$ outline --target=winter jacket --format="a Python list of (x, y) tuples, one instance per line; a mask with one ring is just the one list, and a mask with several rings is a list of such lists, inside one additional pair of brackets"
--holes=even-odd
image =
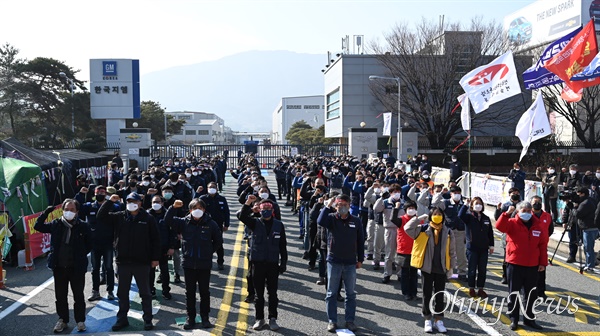
[(469, 209), (468, 205), (463, 205), (459, 211), (459, 217), (464, 222), (465, 226), (466, 248), (470, 250), (486, 250), (494, 246), (494, 237), (491, 219), (482, 211), (479, 218), (474, 214), (468, 211)]
[[(404, 230), (408, 236), (416, 240), (422, 232), (427, 236), (427, 242), (425, 245), (417, 245), (421, 247), (416, 249), (417, 244), (413, 243), (413, 249), (411, 255), (411, 265), (414, 259), (415, 262), (422, 258), (422, 265), (420, 269), (424, 272), (428, 273), (432, 273), (433, 260), (435, 245), (434, 233), (432, 228), (427, 224), (420, 225), (420, 219), (416, 216), (408, 221), (404, 226)], [(452, 271), (456, 266), (456, 252), (454, 238), (454, 233), (446, 225), (442, 225), (439, 244), (441, 244), (442, 258), (441, 263), (443, 268), (446, 272), (448, 277), (452, 275)]]
[(397, 232), (397, 253), (402, 254), (411, 254), (413, 249), (414, 239), (405, 232), (404, 227), (407, 223), (412, 217), (406, 214), (398, 217), (400, 208), (394, 208), (392, 222), (398, 227)]
[(518, 215), (510, 219), (506, 213), (502, 213), (498, 219), (495, 225), (498, 230), (506, 234), (506, 254), (505, 258), (506, 262), (517, 265), (529, 267), (536, 266), (546, 266), (548, 263), (547, 251), (548, 239), (547, 230), (544, 229), (535, 215), (531, 217), (532, 224), (530, 228), (527, 228)]
[(597, 228), (595, 221), (595, 214), (597, 206), (596, 202), (592, 198), (586, 197), (579, 205), (576, 210), (575, 215), (577, 218), (577, 223), (579, 227), (583, 230)]
[(206, 204), (206, 210), (211, 216), (211, 217), (217, 224), (221, 228), (230, 226), (230, 212), (227, 200), (225, 197), (217, 193), (213, 197), (209, 194), (204, 195), (199, 198)]
[(349, 265), (364, 261), (364, 238), (362, 224), (358, 217), (350, 215), (345, 219), (341, 218), (339, 214), (335, 213), (328, 207), (324, 207), (321, 212), (317, 221), (318, 225), (327, 229), (327, 246), (328, 250), (327, 261), (329, 262)]
[(271, 217), (272, 225), (270, 232), (267, 232), (267, 228), (264, 219), (252, 217), (252, 208), (244, 203), (241, 210), (240, 219), (252, 233), (252, 245), (250, 251), (250, 261), (257, 262), (261, 262), (278, 263), (284, 270), (288, 261), (287, 243), (284, 226), (281, 221)]

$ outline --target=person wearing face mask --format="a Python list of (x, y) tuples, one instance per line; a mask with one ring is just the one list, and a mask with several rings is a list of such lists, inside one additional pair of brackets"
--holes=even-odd
[[(548, 263), (547, 251), (548, 237), (538, 218), (532, 214), (532, 204), (525, 201), (517, 204), (516, 208), (512, 206), (497, 219), (495, 226), (501, 232), (506, 233), (507, 237), (506, 253), (508, 286), (509, 296), (508, 309), (511, 322), (510, 326), (511, 330), (517, 330), (520, 317), (520, 305), (516, 296), (523, 290), (524, 298), (522, 302), (526, 302), (526, 310), (524, 314), (524, 324), (539, 331), (542, 327), (536, 323), (533, 311), (533, 305), (537, 298), (537, 291), (533, 290), (537, 283), (538, 272), (544, 271)], [(511, 218), (512, 213), (516, 211), (516, 215)]]
[[(261, 200), (255, 207), (251, 207), (257, 197), (251, 194), (242, 207), (239, 218), (252, 233), (252, 243), (250, 251), (250, 259), (253, 269), (253, 277), (256, 299), (255, 304), (256, 315), (255, 322), (252, 328), (257, 331), (267, 325), (264, 316), (264, 293), (266, 285), (269, 298), (268, 315), (268, 326), (272, 331), (280, 329), (277, 323), (278, 316), (277, 312), (278, 302), (277, 292), (279, 275), (285, 272), (288, 259), (287, 243), (284, 226), (282, 222), (274, 218), (273, 211), (273, 201), (266, 199)], [(260, 219), (252, 216), (252, 211), (260, 213)]]
[[(512, 187), (508, 191), (509, 197), (509, 201), (502, 203), (498, 204), (495, 210), (494, 216), (496, 221), (498, 220), (501, 214), (506, 212), (511, 206), (515, 207), (519, 203), (521, 198), (519, 189)], [(502, 277), (501, 284), (507, 284), (508, 282), (506, 275), (506, 269), (507, 265), (506, 258), (506, 236), (504, 233), (502, 236), (502, 247), (504, 251), (504, 258), (502, 266)], [(513, 217), (516, 213), (512, 212)]]
[(422, 175), (425, 171), (429, 172), (432, 170), (432, 166), (426, 155), (422, 155), (421, 157), (421, 161), (420, 161), (418, 170)]
[[(376, 201), (373, 207), (374, 212), (383, 214), (384, 239), (385, 253), (384, 270), (382, 282), (385, 283), (389, 283), (391, 276), (394, 272), (393, 268), (397, 247), (397, 227), (392, 221), (394, 208), (398, 203), (403, 204), (400, 195), (400, 187), (398, 184), (394, 184), (389, 187), (389, 198), (381, 198)], [(379, 263), (379, 256), (374, 255), (374, 262)], [(396, 274), (400, 277), (399, 270)]]
[[(411, 253), (411, 266), (421, 270), (422, 282), (422, 315), (425, 319), (424, 331), (431, 334), (434, 328), (441, 333), (448, 332), (443, 323), (444, 311), (444, 295), (446, 280), (450, 278), (456, 265), (457, 253), (455, 249), (455, 232), (445, 225), (445, 211), (437, 207), (433, 207), (428, 215), (417, 216), (413, 217), (403, 226), (407, 235), (415, 240)], [(422, 220), (426, 224), (419, 224)]]
[(513, 187), (517, 188), (519, 190), (520, 194), (521, 200), (524, 199), (525, 195), (525, 182), (526, 174), (521, 168), (520, 164), (516, 161), (513, 165), (513, 169), (511, 169), (509, 173), (507, 178), (510, 179), (513, 183)]
[(594, 243), (599, 235), (598, 225), (595, 219), (596, 218), (597, 202), (589, 197), (589, 189), (582, 187), (577, 190), (578, 200), (578, 205), (576, 208), (575, 216), (577, 217), (577, 224), (583, 244), (583, 248), (585, 252), (585, 265), (584, 270), (591, 273), (595, 273), (596, 255), (594, 249)]
[(461, 187), (455, 186), (450, 189), (451, 199), (447, 200), (441, 198), (441, 196), (432, 201), (432, 207), (439, 207), (444, 211), (446, 224), (453, 232), (456, 239), (455, 239), (457, 262), (457, 267), (458, 279), (462, 281), (467, 281), (467, 263), (465, 239), (465, 224), (459, 216), (459, 211), (463, 204), (461, 192), (462, 192)]
[(342, 193), (343, 184), (344, 180), (344, 174), (341, 173), (339, 165), (335, 164), (332, 167), (331, 172), (325, 172), (324, 174), (329, 180), (329, 184), (330, 192), (334, 193), (332, 192)]
[[(429, 192), (430, 188), (428, 184), (420, 182), (417, 182), (412, 184), (405, 198), (412, 201), (417, 204), (417, 208), (418, 216), (428, 213), (431, 205), (433, 201), (433, 195)], [(440, 200), (441, 195), (435, 194), (436, 200)]]
[[(531, 198), (530, 202), (532, 205), (533, 211), (533, 215), (537, 217), (542, 227), (545, 231), (544, 234), (550, 236), (554, 231), (554, 227), (551, 215), (547, 212), (542, 210), (542, 198), (536, 195)], [(545, 294), (546, 286), (546, 270), (538, 272), (538, 279), (536, 287), (538, 296), (545, 300), (548, 296)]]
[(345, 303), (345, 328), (355, 332), (358, 328), (355, 323), (356, 303), (356, 269), (361, 268), (364, 260), (364, 241), (362, 223), (359, 218), (350, 214), (350, 197), (346, 195), (338, 195), (335, 200), (322, 209), (317, 221), (318, 225), (327, 230), (327, 288), (326, 301), (328, 321), (327, 330), (333, 333), (338, 329), (337, 320), (337, 293), (342, 279), (346, 294)]
[(276, 178), (279, 200), (282, 200), (282, 194), (286, 195), (287, 191), (286, 190), (286, 183), (285, 185), (287, 166), (281, 164), (281, 162), (277, 162), (275, 167), (273, 169), (274, 174), (275, 172)]
[(564, 185), (566, 189), (574, 191), (577, 188), (581, 186), (582, 182), (583, 176), (578, 170), (578, 165), (574, 164), (570, 164), (569, 169), (565, 179)]
[(417, 269), (411, 266), (411, 255), (414, 241), (412, 237), (408, 236), (404, 228), (408, 221), (417, 215), (417, 204), (411, 201), (407, 201), (404, 205), (405, 214), (400, 217), (400, 203), (396, 203), (392, 217), (392, 221), (397, 227), (397, 259), (399, 259), (399, 264), (401, 268), (401, 289), (406, 301), (409, 301), (417, 299), (417, 286), (418, 278)]
[(196, 315), (196, 288), (200, 293), (200, 310), (201, 324), (203, 328), (211, 328), (215, 326), (209, 321), (210, 303), (210, 294), (209, 289), (213, 255), (223, 244), (222, 235), (220, 228), (206, 211), (206, 204), (201, 199), (193, 199), (188, 206), (189, 214), (184, 217), (175, 217), (178, 208), (183, 208), (183, 202), (179, 199), (168, 209), (165, 215), (165, 223), (178, 234), (182, 235), (183, 266), (184, 270), (186, 293), (186, 305), (187, 317), (183, 327), (187, 330), (194, 328)]
[[(362, 205), (369, 207), (368, 215), (368, 219), (366, 232), (367, 232), (366, 238), (367, 248), (367, 260), (373, 260), (374, 252), (374, 248), (376, 244), (375, 239), (375, 234), (377, 226), (375, 215), (376, 214), (373, 207), (377, 199), (381, 198), (382, 193), (382, 189), (378, 180), (374, 182), (372, 186), (368, 188), (365, 194), (364, 199), (364, 204)], [(379, 269), (379, 264), (374, 262), (374, 269)], [(379, 246), (383, 246), (383, 241), (382, 239)], [(383, 238), (383, 235), (380, 236)]]
[(53, 329), (54, 333), (59, 333), (68, 327), (69, 318), (68, 295), (68, 289), (70, 285), (74, 300), (74, 317), (77, 324), (77, 329), (80, 333), (86, 330), (85, 322), (86, 318), (84, 293), (85, 281), (85, 275), (87, 271), (88, 261), (87, 255), (92, 247), (91, 231), (87, 223), (78, 218), (79, 204), (75, 199), (65, 199), (62, 205), (63, 213), (61, 217), (46, 223), (48, 216), (55, 210), (55, 206), (49, 206), (38, 218), (33, 228), (41, 233), (51, 233), (50, 252), (47, 259), (48, 267), (53, 271), (56, 308), (59, 319)]
[(541, 168), (536, 169), (536, 177), (540, 178), (542, 182), (542, 191), (544, 202), (544, 207), (545, 211), (551, 214), (553, 222), (557, 222), (559, 217), (558, 216), (557, 206), (559, 177), (556, 173), (554, 165), (548, 165), (546, 174), (542, 174)]
[[(114, 239), (114, 227), (112, 222), (103, 222), (98, 220), (96, 216), (99, 209), (106, 199), (106, 188), (100, 185), (95, 188), (95, 201), (91, 202), (83, 203), (78, 214), (80, 219), (85, 220), (90, 225), (92, 244), (91, 256), (92, 270), (92, 295), (88, 297), (88, 301), (96, 301), (102, 298), (99, 293), (99, 288), (101, 283), (100, 278), (101, 270), (105, 271), (105, 280), (107, 287), (107, 299), (112, 300), (115, 298), (113, 293), (115, 280), (114, 275), (113, 261), (114, 253), (113, 243)], [(112, 211), (119, 211), (119, 206), (115, 205)], [(87, 189), (82, 188), (81, 192), (89, 193)]]
[(451, 162), (449, 163), (450, 179), (452, 180), (456, 180), (461, 177), (463, 173), (462, 166), (461, 162), (459, 161), (458, 160), (456, 155), (452, 155), (451, 158)]
[(123, 174), (117, 164), (118, 163), (111, 163), (111, 168), (108, 173), (108, 184), (112, 186), (116, 185), (123, 177)]
[[(200, 199), (206, 204), (205, 210), (209, 213), (211, 217), (218, 225), (222, 234), (227, 231), (230, 225), (230, 211), (227, 200), (224, 196), (220, 195), (217, 190), (217, 182), (210, 182), (208, 186), (207, 194), (200, 197)], [(217, 250), (217, 262), (219, 270), (224, 270), (224, 250), (222, 245)]]
[(116, 261), (119, 273), (119, 283), (117, 294), (119, 305), (116, 322), (112, 327), (113, 332), (120, 330), (130, 325), (127, 316), (130, 307), (129, 294), (132, 278), (135, 277), (142, 303), (144, 326), (145, 331), (153, 329), (152, 318), (152, 295), (150, 291), (149, 275), (150, 269), (159, 265), (160, 253), (160, 236), (155, 218), (142, 209), (142, 197), (136, 193), (132, 193), (126, 196), (126, 211), (113, 211), (115, 203), (121, 198), (117, 195), (112, 195), (98, 210), (97, 217), (98, 221), (112, 222), (115, 226), (115, 239)]
[(425, 170), (426, 171), (421, 172), (420, 179), (421, 185), (427, 186), (428, 190), (432, 190), (434, 183), (431, 179), (431, 177), (429, 171)]
[[(465, 224), (466, 248), (466, 254), (468, 262), (468, 277), (469, 295), (472, 297), (479, 297), (484, 300), (488, 295), (484, 290), (486, 280), (488, 260), (488, 256), (494, 252), (494, 237), (491, 219), (484, 213), (484, 205), (483, 200), (479, 197), (474, 197), (471, 201), (467, 200), (463, 206), (459, 209), (459, 216)], [(474, 291), (477, 286), (478, 292)]]
[[(165, 223), (164, 218), (166, 211), (164, 207), (164, 201), (161, 196), (155, 195), (157, 196), (152, 197), (152, 206), (148, 213), (155, 218), (158, 226), (158, 230), (160, 237), (160, 250), (161, 250), (159, 262), (160, 276), (160, 282), (162, 286), (162, 297), (167, 300), (171, 300), (173, 296), (169, 293), (171, 289), (169, 285), (170, 278), (168, 266), (169, 257), (173, 255), (174, 253), (176, 241), (176, 233)], [(151, 289), (151, 294), (155, 297), (156, 291), (154, 284), (155, 282), (155, 271), (153, 267), (149, 274), (149, 278)]]

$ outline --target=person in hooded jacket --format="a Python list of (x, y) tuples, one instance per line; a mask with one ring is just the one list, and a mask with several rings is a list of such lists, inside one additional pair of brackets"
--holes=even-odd
[(178, 200), (168, 209), (164, 219), (165, 223), (177, 233), (182, 235), (182, 250), (186, 292), (186, 305), (187, 317), (183, 327), (187, 330), (194, 328), (196, 315), (196, 288), (200, 293), (200, 310), (201, 324), (203, 328), (210, 328), (215, 326), (209, 322), (210, 304), (210, 294), (209, 289), (213, 255), (223, 243), (221, 231), (217, 224), (206, 210), (206, 204), (201, 199), (193, 199), (188, 205), (189, 213), (186, 217), (175, 217), (176, 210), (183, 207), (183, 201)]
[(59, 333), (68, 327), (69, 318), (68, 297), (68, 289), (70, 285), (74, 299), (74, 315), (78, 331), (82, 332), (86, 330), (85, 322), (86, 318), (84, 293), (85, 281), (85, 275), (87, 271), (88, 261), (87, 254), (91, 251), (92, 245), (91, 232), (87, 223), (80, 220), (77, 215), (79, 210), (79, 202), (73, 199), (65, 199), (62, 204), (63, 213), (61, 217), (54, 219), (47, 223), (45, 222), (56, 207), (50, 205), (38, 218), (33, 228), (41, 233), (51, 233), (50, 251), (47, 261), (48, 268), (53, 271), (56, 308), (59, 318), (53, 330), (55, 333)]

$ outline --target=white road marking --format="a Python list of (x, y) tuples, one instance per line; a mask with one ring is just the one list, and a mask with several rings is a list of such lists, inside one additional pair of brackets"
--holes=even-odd
[(22, 297), (6, 309), (0, 313), (0, 320), (1, 320), (10, 314), (21, 306), (25, 303), (30, 299), (35, 296), (43, 290), (48, 286), (54, 282), (54, 277), (51, 277), (42, 284), (37, 287), (28, 294)]

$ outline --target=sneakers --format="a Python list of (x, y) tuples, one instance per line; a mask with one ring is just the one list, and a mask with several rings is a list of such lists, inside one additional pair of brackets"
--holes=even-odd
[(480, 288), (477, 293), (478, 296), (482, 299), (488, 298), (487, 297), (488, 295), (487, 294), (482, 288)]
[(351, 330), (349, 331), (355, 332), (359, 329), (358, 328), (354, 323), (355, 322), (346, 322), (346, 329)]
[(89, 298), (88, 296), (88, 301), (93, 301), (100, 300), (102, 298), (99, 293), (99, 291), (93, 290)]
[(373, 260), (373, 254), (368, 254), (367, 258), (365, 259), (369, 260)]
[(175, 284), (182, 283), (182, 282), (179, 275), (177, 274), (175, 274), (174, 282)]
[(149, 331), (147, 330), (152, 330), (154, 326), (153, 325), (151, 321), (149, 321), (144, 323), (144, 330)]
[(566, 261), (567, 263), (571, 263), (575, 262), (575, 258), (570, 256), (569, 256), (567, 260)]
[(314, 264), (309, 263), (308, 266), (308, 270), (311, 271), (315, 269), (316, 269), (316, 265)]
[(162, 280), (160, 276), (156, 281), (156, 283), (161, 284), (162, 282)]
[(584, 270), (585, 272), (592, 273), (596, 273), (595, 269), (590, 267), (585, 267)]
[(382, 283), (386, 284), (390, 282), (390, 276), (384, 276), (382, 280)]
[(83, 332), (87, 330), (86, 326), (84, 322), (78, 322), (77, 325), (77, 331), (79, 332)]
[(327, 327), (327, 331), (333, 333), (335, 333), (338, 328), (336, 323), (332, 322), (329, 322)]
[(195, 326), (195, 319), (193, 318), (187, 317), (185, 322), (183, 326), (183, 329), (186, 330), (190, 330), (194, 328)]
[(110, 300), (114, 300), (115, 298), (114, 293), (113, 295), (113, 291), (109, 291), (107, 295), (107, 299)]
[(223, 269), (224, 271), (224, 264), (218, 264), (218, 270), (222, 271)]
[(170, 292), (163, 292), (162, 294), (163, 298), (167, 300), (171, 300), (172, 298), (172, 294), (171, 296)]
[(433, 327), (439, 332), (442, 333), (446, 333), (447, 331), (447, 330), (444, 325), (442, 320), (438, 320), (433, 323)]
[(249, 303), (254, 303), (255, 299), (255, 295), (249, 295), (245, 298), (244, 302)]
[(433, 333), (433, 323), (432, 321), (428, 319), (429, 320), (425, 320), (424, 328), (424, 332), (429, 333)]
[(259, 319), (261, 320), (256, 320), (252, 328), (255, 330), (259, 330), (263, 328), (266, 324), (265, 320), (263, 319)]
[(474, 288), (470, 288), (469, 291), (469, 296), (474, 298), (475, 297), (477, 296), (477, 293), (476, 293)]
[(326, 281), (324, 277), (319, 277), (319, 278), (316, 282), (317, 285), (325, 285)]
[(202, 328), (206, 329), (211, 328), (212, 328), (215, 326), (211, 323), (210, 322), (208, 316), (203, 316), (205, 317), (201, 317), (202, 322), (201, 323)]
[(56, 333), (60, 333), (66, 329), (67, 327), (67, 323), (63, 322), (63, 319), (59, 319), (56, 324), (53, 330), (55, 334)]
[(270, 327), (271, 331), (275, 331), (279, 329), (280, 328), (276, 321), (276, 318), (270, 318), (269, 321), (269, 329)]

